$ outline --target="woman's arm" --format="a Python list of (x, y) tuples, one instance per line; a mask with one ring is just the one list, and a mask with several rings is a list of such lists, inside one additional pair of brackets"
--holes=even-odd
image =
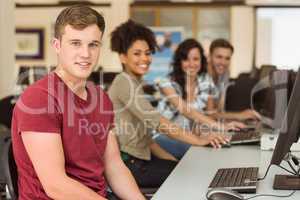
[(159, 144), (157, 144), (154, 140), (153, 142), (150, 146), (151, 151), (156, 157), (167, 160), (178, 161), (175, 157), (159, 146)]
[(210, 133), (204, 135), (204, 134), (197, 135), (183, 129), (178, 125), (169, 121), (169, 120), (163, 117), (160, 117), (160, 121), (158, 129), (162, 134), (166, 134), (169, 137), (176, 140), (190, 144), (196, 146), (200, 146), (211, 145), (215, 148), (220, 148), (222, 144), (225, 144), (229, 142), (229, 138), (223, 134), (219, 133), (214, 134)]
[(172, 105), (179, 111), (179, 113), (192, 120), (198, 123), (207, 124), (205, 125), (213, 126), (217, 126), (217, 122), (210, 117), (207, 116), (199, 112), (195, 109), (190, 106), (188, 106), (187, 102), (180, 97), (177, 93), (174, 88), (169, 87), (165, 87), (161, 89), (161, 91), (166, 97), (169, 102)]

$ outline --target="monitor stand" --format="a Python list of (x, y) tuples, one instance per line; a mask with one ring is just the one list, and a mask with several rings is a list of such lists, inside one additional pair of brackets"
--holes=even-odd
[(273, 189), (278, 190), (300, 190), (300, 176), (290, 175), (275, 175), (274, 183), (273, 185)]

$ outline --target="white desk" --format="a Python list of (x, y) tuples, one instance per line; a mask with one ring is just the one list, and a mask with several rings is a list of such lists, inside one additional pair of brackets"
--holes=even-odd
[[(265, 151), (261, 151), (258, 146), (234, 146), (230, 148), (216, 149), (201, 147), (191, 147), (190, 149), (176, 167), (151, 200), (204, 200), (206, 199), (205, 195), (209, 184), (213, 178), (218, 168), (237, 167), (259, 167), (259, 177), (262, 177), (265, 173), (272, 155), (272, 152)], [(266, 178), (258, 183), (257, 194), (262, 194), (269, 193), (267, 194), (285, 195), (290, 193), (292, 191), (281, 191), (272, 189), (274, 174), (286, 174), (283, 170), (276, 166), (272, 166)], [(297, 191), (293, 196), (285, 199), (300, 199), (300, 192)], [(270, 200), (280, 199), (282, 198), (268, 197), (259, 197), (254, 199)], [(251, 194), (246, 196), (249, 197), (256, 194)]]

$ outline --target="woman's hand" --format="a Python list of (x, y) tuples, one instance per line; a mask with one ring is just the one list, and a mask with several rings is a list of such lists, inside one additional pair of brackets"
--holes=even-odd
[(222, 145), (226, 144), (230, 141), (230, 137), (225, 135), (221, 133), (210, 133), (206, 134), (202, 134), (201, 133), (200, 138), (202, 142), (202, 146), (210, 145), (214, 148), (221, 148), (222, 146)]
[(241, 129), (246, 128), (246, 125), (244, 123), (235, 121), (231, 121), (233, 122), (226, 123), (224, 126), (225, 131), (234, 130), (232, 131), (237, 131)]

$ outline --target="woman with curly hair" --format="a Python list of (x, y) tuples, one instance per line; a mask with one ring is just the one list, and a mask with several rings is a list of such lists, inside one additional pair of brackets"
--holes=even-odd
[(109, 95), (113, 103), (115, 115), (115, 132), (117, 135), (122, 157), (125, 163), (131, 171), (139, 186), (144, 187), (159, 187), (168, 176), (177, 164), (177, 159), (158, 145), (152, 138), (152, 131), (157, 130), (171, 138), (193, 145), (201, 146), (209, 144), (218, 147), (229, 140), (220, 134), (196, 135), (184, 130), (179, 126), (171, 122), (161, 115), (150, 103), (145, 97), (142, 85), (142, 77), (148, 72), (152, 59), (152, 55), (155, 51), (156, 47), (155, 37), (152, 31), (148, 28), (142, 25), (129, 20), (116, 28), (111, 35), (111, 49), (119, 54), (119, 57), (123, 67), (123, 72), (118, 75), (114, 80), (109, 90)]

